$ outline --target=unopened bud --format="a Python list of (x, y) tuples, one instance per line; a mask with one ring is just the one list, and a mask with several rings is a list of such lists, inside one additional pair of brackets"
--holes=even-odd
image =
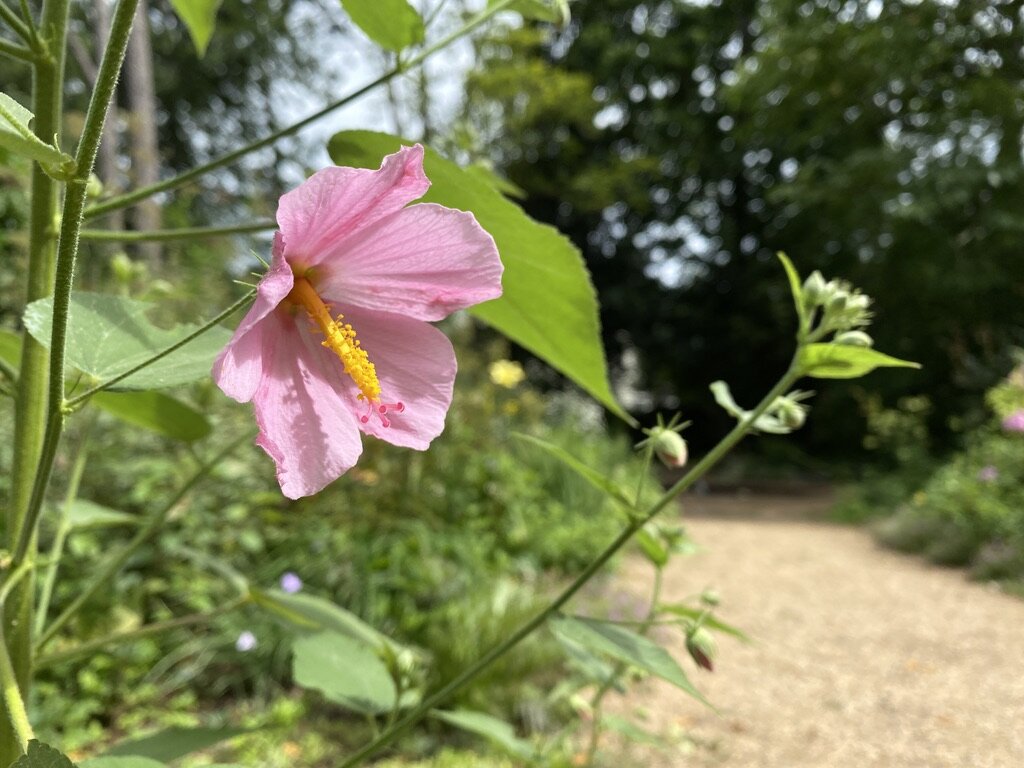
[(826, 287), (826, 283), (820, 271), (816, 270), (805, 280), (803, 287), (803, 294), (806, 302), (809, 307), (817, 306), (821, 301), (824, 295)]
[(650, 432), (654, 452), (665, 465), (672, 468), (680, 468), (686, 464), (688, 456), (686, 441), (675, 431), (661, 427), (656, 427)]
[(848, 295), (846, 303), (846, 308), (850, 310), (863, 311), (867, 310), (870, 306), (871, 300), (869, 296), (859, 293)]
[(829, 314), (837, 314), (841, 313), (846, 309), (849, 296), (846, 292), (840, 291), (833, 296), (828, 302), (826, 310)]
[(686, 646), (688, 653), (697, 665), (709, 671), (713, 671), (713, 660), (716, 654), (716, 646), (713, 638), (708, 631), (700, 627), (696, 627), (687, 633)]
[(96, 174), (92, 173), (89, 177), (86, 187), (86, 196), (90, 199), (98, 199), (103, 193), (104, 187), (100, 179)]
[(845, 332), (837, 335), (834, 341), (837, 344), (848, 346), (863, 347), (871, 347), (873, 344), (873, 339), (867, 333), (857, 330)]
[(719, 605), (721, 599), (717, 591), (713, 589), (706, 589), (701, 593), (700, 598), (701, 602), (710, 607), (715, 607)]

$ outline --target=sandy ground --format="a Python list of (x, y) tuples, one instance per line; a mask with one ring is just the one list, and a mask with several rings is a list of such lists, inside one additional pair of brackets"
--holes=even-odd
[[(685, 656), (680, 639), (662, 635), (698, 686), (721, 711), (717, 715), (660, 681), (645, 682), (624, 698), (609, 699), (609, 709), (666, 737), (672, 746), (664, 750), (618, 745), (610, 738), (601, 763), (609, 766), (751, 768), (1024, 768), (1024, 602), (986, 585), (968, 582), (960, 571), (936, 568), (916, 559), (880, 549), (866, 531), (819, 522), (828, 498), (690, 498), (683, 522), (703, 551), (674, 561), (666, 575), (665, 600), (681, 600), (711, 586), (723, 597), (718, 615), (746, 630), (755, 641), (750, 646), (722, 636), (715, 673), (695, 669)], [(644, 594), (650, 579), (650, 567), (638, 558), (624, 562), (614, 588)]]

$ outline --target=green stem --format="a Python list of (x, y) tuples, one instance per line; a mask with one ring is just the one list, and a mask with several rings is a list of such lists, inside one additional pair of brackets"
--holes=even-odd
[(68, 182), (62, 213), (57, 251), (52, 318), (46, 428), (28, 510), (20, 528), (13, 559), (16, 565), (26, 556), (35, 531), (63, 427), (65, 412), (63, 407), (65, 354), (71, 293), (88, 181), (94, 165), (110, 101), (119, 76), (137, 6), (139, 0), (119, 0), (114, 12), (108, 43), (104, 52), (87, 112), (75, 159), (75, 173)]
[(32, 63), (35, 59), (35, 55), (29, 48), (0, 39), (0, 53), (5, 54), (10, 57)]
[[(590, 738), (583, 765), (588, 766), (592, 765), (595, 756), (599, 745), (603, 718), (602, 701), (630, 666), (624, 662), (619, 662), (594, 694), (590, 702), (593, 715), (591, 723)], [(657, 615), (663, 583), (663, 567), (655, 566), (655, 573), (649, 607), (645, 617), (639, 624), (636, 631), (641, 636), (646, 636), (650, 630), (657, 622)]]
[(47, 570), (42, 583), (39, 600), (35, 613), (35, 634), (38, 635), (43, 631), (66, 539), (71, 530), (71, 507), (77, 497), (88, 456), (92, 421), (88, 421), (70, 475), (62, 515), (48, 558)]
[(71, 410), (95, 394), (110, 387), (176, 351), (218, 324), (239, 309), (249, 303), (255, 294), (256, 290), (250, 290), (241, 298), (223, 311), (183, 338), (129, 369), (94, 386), (82, 393), (68, 400), (64, 404), (65, 410)]
[(740, 420), (724, 438), (688, 472), (641, 515), (637, 516), (549, 605), (524, 624), (504, 641), (486, 653), (440, 689), (427, 697), (411, 712), (375, 739), (342, 762), (338, 768), (352, 768), (390, 743), (425, 716), (432, 709), (460, 689), (549, 620), (650, 520), (706, 473), (750, 431), (755, 420), (769, 408), (778, 396), (785, 393), (800, 376), (799, 359), (795, 356), (787, 372), (746, 418)]
[(91, 655), (100, 650), (112, 645), (120, 645), (183, 627), (207, 624), (235, 610), (248, 602), (248, 597), (239, 597), (223, 605), (212, 611), (192, 614), (146, 625), (133, 630), (101, 637), (75, 646), (65, 650), (39, 657), (36, 661), (37, 668), (48, 667), (84, 656)]
[[(17, 384), (12, 466), (9, 495), (5, 515), (6, 547), (12, 550), (20, 538), (29, 514), (34, 479), (40, 458), (46, 421), (49, 357), (48, 350), (27, 333), (23, 337)], [(60, 142), (65, 46), (70, 0), (44, 0), (40, 16), (40, 30), (45, 41), (33, 63), (32, 106), (34, 132), (41, 142)], [(58, 184), (36, 163), (32, 163), (28, 242), (28, 271), (24, 304), (49, 296), (53, 289), (56, 237), (55, 224), (58, 202)], [(31, 638), (34, 586), (31, 572), (12, 594), (2, 629), (10, 662), (22, 692), (28, 697), (31, 677)], [(21, 753), (18, 736), (4, 717), (0, 719), (0, 765), (10, 765)]]
[(139, 231), (84, 229), (80, 231), (80, 238), (86, 240), (112, 242), (131, 242), (160, 241), (160, 242), (251, 233), (277, 229), (276, 221), (260, 221), (250, 223), (219, 227), (197, 227), (161, 230)]
[[(0, 630), (0, 685), (7, 715), (22, 752), (27, 750), (28, 743), (34, 736), (27, 714), (19, 683), (7, 649), (7, 643)], [(10, 573), (0, 592), (0, 628), (4, 626), (4, 606), (13, 589), (31, 571), (32, 563), (24, 563)]]
[(428, 58), (479, 27), (496, 14), (510, 7), (516, 0), (501, 0), (468, 21), (459, 29), (419, 53), (408, 61), (399, 63), (387, 72), (309, 116), (291, 125), (204, 164), (167, 179), (90, 206), (85, 213), (86, 218), (90, 219), (137, 203), (153, 195), (176, 188), (212, 171), (230, 164), (251, 153), (268, 146), (285, 137), (289, 136), (341, 108), (355, 101), (376, 88), (424, 62)]
[(41, 635), (35, 647), (37, 653), (43, 649), (74, 616), (88, 600), (92, 598), (106, 582), (119, 572), (135, 552), (152, 539), (162, 526), (171, 512), (192, 489), (201, 480), (227, 456), (245, 441), (249, 439), (248, 435), (234, 441), (208, 462), (202, 465), (164, 506), (151, 515), (128, 544), (111, 557), (107, 558), (89, 583), (75, 598), (72, 602), (49, 626)]

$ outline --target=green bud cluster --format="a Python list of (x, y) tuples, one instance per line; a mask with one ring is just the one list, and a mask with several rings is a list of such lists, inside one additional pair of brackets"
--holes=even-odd
[[(839, 280), (826, 281), (820, 272), (816, 270), (805, 281), (802, 288), (804, 308), (809, 318), (817, 319), (816, 333), (821, 335), (832, 332), (838, 333), (836, 342), (859, 346), (871, 346), (872, 342), (871, 337), (858, 329), (870, 325), (872, 314), (869, 310), (872, 300), (846, 281)], [(847, 336), (855, 332), (857, 336)], [(846, 337), (844, 341), (839, 340)]]

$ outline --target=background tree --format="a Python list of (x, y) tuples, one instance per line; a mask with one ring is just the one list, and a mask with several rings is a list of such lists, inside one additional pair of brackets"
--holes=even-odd
[[(784, 363), (771, 340), (775, 328), (791, 321), (772, 253), (786, 249), (805, 273), (814, 268), (847, 275), (877, 299), (881, 346), (925, 364), (924, 372), (888, 376), (876, 383), (888, 398), (920, 391), (940, 402), (932, 428), (943, 434), (951, 416), (978, 404), (978, 393), (1009, 368), (1008, 347), (1024, 342), (1024, 258), (1021, 254), (1021, 128), (1024, 111), (1019, 17), (1015, 3), (747, 2), (693, 4), (611, 0), (574, 6), (576, 18), (567, 30), (525, 29), (508, 41), (481, 44), (482, 70), (472, 77), (467, 116), (510, 179), (526, 192), (526, 209), (566, 230), (584, 251), (601, 296), (606, 341), (616, 359), (635, 349), (651, 399), (639, 408), (679, 407), (702, 418), (718, 418), (702, 383), (709, 378), (728, 377), (740, 399), (759, 390)], [(863, 429), (850, 415), (856, 386), (831, 388), (818, 404), (819, 427), (809, 438), (820, 448), (848, 449)]]

